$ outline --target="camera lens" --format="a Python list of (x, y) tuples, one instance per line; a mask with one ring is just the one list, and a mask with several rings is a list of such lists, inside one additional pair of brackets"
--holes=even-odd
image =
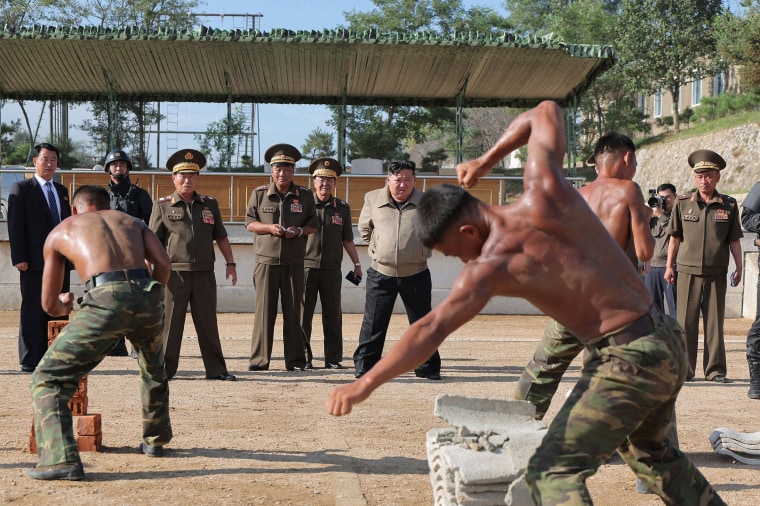
[(647, 203), (649, 207), (653, 208), (660, 207), (664, 208), (665, 202), (665, 201), (662, 197), (658, 196), (653, 196), (648, 199)]

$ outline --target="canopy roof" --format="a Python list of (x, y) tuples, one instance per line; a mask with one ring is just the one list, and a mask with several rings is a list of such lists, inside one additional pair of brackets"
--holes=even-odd
[(223, 31), (204, 27), (193, 31), (128, 29), (114, 30), (95, 27), (59, 27), (37, 26), (30, 29), (8, 27), (0, 30), (0, 98), (33, 100), (64, 99), (73, 101), (130, 100), (197, 102), (305, 103), (318, 104), (391, 105), (456, 106), (459, 93), (462, 107), (498, 106), (527, 107), (549, 98), (564, 105), (588, 86), (596, 76), (613, 64), (615, 56), (612, 47), (567, 44), (555, 36), (519, 38), (507, 33), (498, 36), (468, 33), (447, 36), (425, 33), (398, 33), (354, 32), (342, 30), (316, 32), (277, 30), (268, 33), (250, 30)]

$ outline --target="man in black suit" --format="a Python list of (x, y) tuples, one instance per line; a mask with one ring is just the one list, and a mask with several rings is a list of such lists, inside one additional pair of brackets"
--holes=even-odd
[[(22, 372), (33, 372), (47, 349), (47, 325), (53, 319), (42, 310), (41, 296), (43, 265), (43, 246), (50, 231), (60, 222), (71, 215), (68, 192), (64, 186), (52, 180), (56, 170), (60, 153), (56, 147), (45, 142), (34, 146), (33, 157), (35, 176), (13, 184), (8, 199), (8, 226), (12, 263), (20, 272), (20, 283), (22, 299), (19, 332), (19, 359)], [(66, 269), (62, 292), (69, 292), (69, 268)]]

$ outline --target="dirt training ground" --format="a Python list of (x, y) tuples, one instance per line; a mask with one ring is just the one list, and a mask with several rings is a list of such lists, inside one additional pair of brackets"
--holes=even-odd
[[(271, 371), (247, 372), (253, 314), (220, 314), (220, 327), (228, 369), (239, 377), (235, 383), (205, 380), (196, 338), (184, 339), (179, 373), (170, 383), (172, 420), (175, 435), (163, 459), (150, 458), (137, 453), (141, 426), (136, 362), (129, 358), (108, 357), (89, 376), (89, 412), (103, 415), (103, 452), (82, 454), (86, 476), (82, 482), (46, 482), (29, 479), (25, 472), (37, 462), (27, 449), (31, 419), (29, 375), (19, 372), (17, 352), (17, 312), (0, 312), (0, 372), (3, 389), (0, 417), (0, 504), (39, 505), (123, 504), (264, 505), (432, 505), (424, 433), (447, 424), (432, 415), (434, 397), (443, 393), (508, 399), (548, 320), (541, 316), (481, 316), (450, 337), (441, 348), (443, 381), (433, 382), (407, 374), (383, 387), (347, 417), (333, 418), (323, 409), (330, 388), (353, 379), (352, 370), (328, 371), (322, 368), (321, 322), (316, 315), (314, 337), (315, 371), (296, 373), (286, 372), (282, 357), (282, 341), (276, 339)], [(679, 437), (683, 449), (731, 506), (755, 506), (760, 503), (760, 470), (714, 454), (707, 437), (714, 428), (726, 427), (743, 432), (760, 432), (760, 401), (747, 399), (748, 373), (745, 356), (745, 339), (751, 320), (739, 319), (725, 321), (730, 384), (716, 385), (702, 381), (686, 383), (677, 404)], [(588, 483), (596, 505), (662, 505), (656, 496), (635, 494), (633, 473), (615, 456)], [(344, 315), (344, 356), (350, 357), (356, 345), (361, 315)], [(580, 362), (574, 363), (558, 393), (559, 402), (578, 377)], [(390, 347), (406, 326), (405, 317), (396, 315), (389, 333)], [(196, 336), (189, 314), (185, 336)], [(556, 401), (546, 418), (550, 421), (559, 405)], [(281, 336), (281, 317), (275, 335)]]

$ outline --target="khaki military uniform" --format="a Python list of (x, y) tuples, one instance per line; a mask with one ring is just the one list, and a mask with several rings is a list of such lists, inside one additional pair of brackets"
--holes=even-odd
[(165, 246), (172, 262), (172, 267), (165, 304), (166, 310), (166, 321), (164, 329), (165, 360), (167, 376), (172, 379), (177, 370), (188, 304), (189, 302), (207, 378), (215, 378), (227, 371), (220, 342), (217, 321), (217, 287), (214, 271), (214, 240), (227, 236), (218, 204), (213, 198), (196, 193), (192, 202), (188, 204), (176, 193), (156, 201), (151, 214), (150, 227)]
[[(286, 368), (291, 371), (294, 367), (303, 368), (307, 362), (306, 351), (308, 345), (302, 326), (302, 312), (304, 285), (304, 261), (306, 237), (295, 237), (287, 239), (267, 234), (254, 236), (254, 251), (256, 255), (256, 264), (254, 270), (254, 286), (256, 291), (255, 314), (249, 370), (267, 370), (270, 364), (279, 296), (282, 307), (284, 352)], [(278, 192), (275, 183), (257, 188), (252, 192), (246, 213), (246, 225), (256, 221), (266, 224), (278, 224), (285, 228), (294, 227), (317, 227), (316, 209), (313, 194), (309, 189), (292, 183), (287, 193), (283, 195)]]
[(727, 371), (723, 328), (727, 285), (727, 276), (730, 254), (729, 243), (742, 237), (738, 206), (735, 198), (720, 194), (716, 191), (709, 202), (699, 199), (699, 193), (680, 195), (672, 212), (668, 230), (670, 236), (681, 239), (676, 261), (678, 274), (677, 285), (677, 317), (685, 332), (689, 364), (688, 379), (695, 377), (700, 310), (704, 319), (704, 343), (703, 366), (706, 380), (711, 380), (716, 376), (726, 376)]
[(315, 196), (317, 219), (319, 228), (317, 232), (308, 236), (304, 263), (305, 267), (305, 283), (303, 317), (303, 330), (308, 341), (311, 337), (313, 316), (318, 294), (321, 302), (324, 339), (324, 354), (325, 362), (335, 364), (341, 362), (343, 356), (341, 295), (342, 279), (341, 266), (344, 248), (343, 241), (354, 241), (349, 204), (332, 196), (326, 202), (322, 202)]

